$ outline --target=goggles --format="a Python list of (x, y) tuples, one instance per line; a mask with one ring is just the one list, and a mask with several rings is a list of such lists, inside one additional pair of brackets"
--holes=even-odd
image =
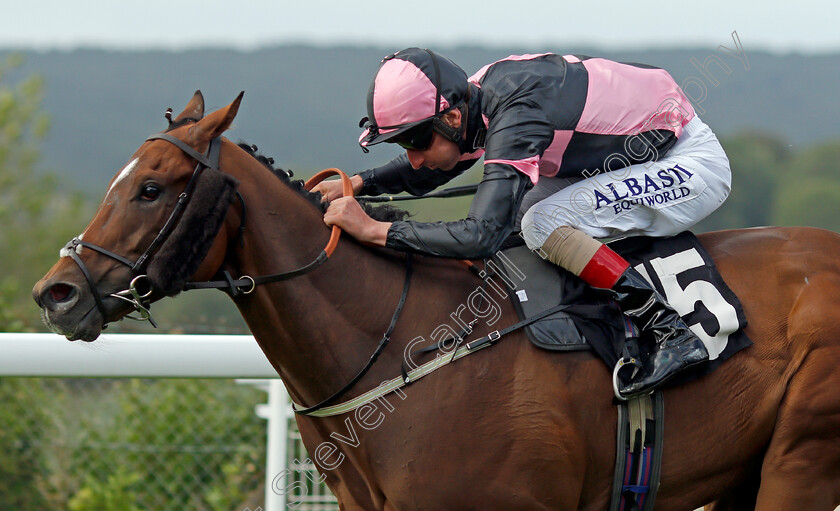
[(434, 119), (422, 123), (405, 131), (395, 136), (388, 141), (396, 144), (407, 150), (424, 151), (430, 147), (433, 139), (434, 125)]
[(440, 117), (435, 117), (425, 122), (417, 125), (393, 137), (386, 141), (395, 143), (408, 150), (424, 151), (430, 147), (433, 139), (433, 132), (437, 132), (449, 141), (460, 144), (462, 137), (459, 129), (448, 126)]
[[(459, 129), (448, 126), (440, 117), (454, 108), (459, 108), (463, 105), (463, 101), (431, 117), (423, 120), (399, 133), (393, 135), (381, 134), (380, 128), (371, 122), (368, 117), (360, 119), (359, 126), (366, 129), (359, 141), (363, 151), (367, 152), (367, 146), (381, 142), (395, 143), (407, 150), (424, 151), (430, 147), (433, 139), (433, 133), (437, 132), (450, 141), (460, 144), (462, 137)], [(399, 129), (401, 126), (390, 126), (382, 129)]]

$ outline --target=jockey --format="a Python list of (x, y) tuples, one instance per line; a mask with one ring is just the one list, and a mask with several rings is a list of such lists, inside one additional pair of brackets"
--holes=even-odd
[(461, 67), (428, 49), (409, 48), (384, 58), (369, 88), (364, 129), (359, 142), (365, 153), (369, 146), (383, 142), (399, 144), (406, 151), (388, 163), (351, 177), (356, 194), (407, 193), (420, 196), (455, 178), (484, 157), (484, 173), (466, 219), (431, 223), (410, 221), (378, 222), (367, 216), (353, 198), (341, 198), (339, 182), (323, 182), (317, 188), (331, 203), (324, 217), (327, 225), (337, 225), (362, 242), (425, 255), (465, 259), (485, 258), (494, 253), (511, 233), (519, 229), (529, 248), (597, 288), (614, 290), (613, 298), (642, 331), (641, 343), (652, 353), (619, 391), (623, 397), (649, 392), (684, 369), (708, 360), (707, 348), (652, 286), (624, 259), (595, 238), (606, 240), (635, 235), (668, 236), (680, 233), (716, 210), (729, 194), (731, 177), (728, 159), (711, 129), (701, 121), (673, 78), (663, 69), (581, 56), (549, 54), (512, 56), (488, 65), (468, 79)]

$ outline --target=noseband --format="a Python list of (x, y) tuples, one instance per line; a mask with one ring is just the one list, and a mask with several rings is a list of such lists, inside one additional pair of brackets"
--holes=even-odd
[[(147, 275), (143, 273), (147, 268), (150, 260), (175, 228), (191, 198), (199, 176), (207, 167), (218, 171), (221, 141), (218, 137), (211, 140), (206, 154), (201, 154), (181, 140), (166, 133), (157, 133), (148, 137), (146, 141), (161, 139), (173, 144), (197, 162), (192, 175), (166, 222), (150, 245), (135, 262), (102, 247), (76, 237), (66, 244), (61, 253), (70, 256), (80, 268), (92, 292), (97, 308), (103, 317), (103, 330), (107, 325), (106, 312), (102, 298), (87, 267), (77, 252), (79, 246), (88, 248), (126, 265), (135, 275), (127, 289), (107, 295), (131, 304), (139, 316), (126, 315), (130, 320), (149, 321), (153, 326), (157, 326), (150, 313), (151, 297), (153, 290)], [(236, 280), (224, 271), (225, 281), (187, 282), (183, 290), (214, 288), (227, 290), (232, 296), (251, 293), (258, 285), (290, 279), (308, 273), (327, 261), (337, 246), (341, 231), (338, 226), (333, 226), (329, 241), (325, 249), (310, 263), (293, 271), (255, 277), (245, 275)], [(308, 190), (328, 177), (338, 174), (343, 184), (343, 195), (353, 196), (352, 186), (347, 175), (337, 169), (327, 169), (313, 176), (304, 186)], [(240, 233), (244, 230), (244, 199), (237, 193), (243, 207), (243, 217)]]
[(102, 298), (89, 271), (77, 251), (79, 246), (88, 248), (126, 265), (136, 275), (131, 281), (127, 289), (108, 295), (130, 303), (140, 316), (125, 315), (127, 318), (140, 321), (149, 321), (153, 326), (157, 326), (150, 313), (150, 297), (153, 291), (144, 272), (148, 266), (149, 260), (166, 240), (174, 229), (190, 200), (198, 178), (205, 168), (218, 169), (221, 141), (218, 137), (211, 140), (206, 154), (201, 154), (179, 139), (165, 133), (158, 133), (148, 137), (146, 141), (161, 139), (173, 144), (198, 162), (187, 185), (181, 194), (168, 219), (148, 248), (134, 261), (95, 244), (83, 240), (77, 237), (66, 244), (62, 253), (67, 254), (77, 263), (89, 285), (95, 299), (96, 305), (103, 318), (103, 328), (107, 325), (106, 312)]

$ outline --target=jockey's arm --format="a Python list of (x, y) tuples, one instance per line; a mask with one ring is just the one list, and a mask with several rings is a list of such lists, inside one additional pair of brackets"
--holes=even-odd
[[(364, 214), (356, 201), (341, 199), (333, 203), (325, 216), (327, 225), (339, 225), (361, 242), (429, 256), (462, 259), (477, 259), (487, 257), (495, 253), (513, 229), (520, 204), (531, 183), (526, 171), (537, 164), (539, 157), (553, 139), (553, 128), (541, 110), (528, 102), (507, 105), (505, 114), (493, 119), (488, 128), (483, 179), (480, 184), (466, 219), (447, 222), (429, 222), (399, 221), (391, 223), (374, 221)], [(424, 167), (413, 169), (405, 153), (383, 166), (362, 173), (364, 194), (407, 192), (416, 195), (421, 195), (452, 179), (471, 166), (476, 160), (459, 161), (451, 171), (433, 170)], [(516, 165), (526, 170), (516, 170)]]
[[(494, 117), (488, 128), (483, 179), (479, 186), (467, 217), (463, 220), (431, 223), (410, 221), (395, 222), (389, 226), (385, 240), (385, 247), (431, 256), (464, 259), (475, 259), (487, 257), (495, 253), (513, 229), (520, 204), (532, 181), (524, 172), (513, 166), (525, 163), (535, 166), (546, 147), (551, 143), (554, 134), (553, 127), (540, 109), (526, 101), (521, 103), (515, 102), (505, 106), (505, 112)], [(382, 239), (384, 225), (374, 229), (372, 225), (370, 231), (376, 234), (369, 239), (378, 241)], [(453, 170), (460, 173), (464, 170), (459, 165), (466, 162), (459, 162)]]
[[(460, 161), (452, 170), (446, 171), (422, 167), (418, 169), (412, 168), (405, 153), (387, 164), (351, 177), (355, 194), (376, 195), (383, 193), (394, 193), (406, 191), (414, 195), (421, 195), (436, 188), (459, 175), (475, 163), (475, 159)], [(337, 225), (361, 242), (377, 246), (386, 246), (389, 231), (392, 226), (390, 222), (377, 221), (369, 217), (354, 198), (341, 197), (338, 181), (324, 181), (312, 191), (320, 191), (331, 203), (324, 217), (324, 221), (328, 226)]]
[(413, 169), (405, 152), (382, 166), (367, 170), (358, 174), (362, 179), (361, 195), (379, 195), (385, 193), (394, 193), (407, 192), (412, 195), (418, 196), (429, 192), (450, 181), (472, 166), (478, 160), (472, 159), (458, 162), (452, 170), (431, 169), (424, 167)]
[[(418, 169), (412, 168), (405, 152), (402, 154), (382, 166), (364, 171), (350, 177), (354, 195), (380, 195), (386, 193), (393, 194), (403, 192), (407, 192), (412, 195), (419, 196), (429, 192), (448, 182), (462, 173), (473, 165), (478, 159), (459, 161), (454, 168), (447, 171), (422, 167)], [(314, 187), (312, 191), (322, 193), (322, 201), (332, 201), (342, 196), (342, 188), (340, 180), (328, 180), (320, 183)]]
[(428, 222), (400, 221), (392, 223), (387, 232), (385, 246), (398, 250), (411, 252), (429, 256), (463, 259), (476, 259), (490, 256), (497, 250), (513, 229), (519, 205), (530, 184), (529, 178), (509, 165), (493, 163), (485, 166), (483, 178), (479, 186), (467, 217), (462, 220), (447, 222)]

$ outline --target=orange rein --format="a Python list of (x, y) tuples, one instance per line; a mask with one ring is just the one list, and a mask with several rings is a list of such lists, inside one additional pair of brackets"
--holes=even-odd
[[(349, 178), (344, 172), (337, 168), (330, 168), (321, 171), (305, 182), (304, 187), (308, 192), (313, 187), (321, 182), (328, 177), (335, 175), (339, 176), (342, 182), (342, 188), (343, 196), (354, 197), (352, 185)], [(331, 235), (328, 243), (324, 251), (329, 258), (335, 249), (341, 234), (341, 229), (338, 225), (333, 225)]]
[[(331, 168), (320, 171), (304, 183), (304, 188), (308, 191), (327, 178), (336, 175), (342, 180), (342, 192), (344, 197), (354, 197), (354, 192), (349, 177), (341, 170), (337, 168)], [(329, 258), (336, 247), (341, 234), (341, 229), (338, 225), (333, 225), (331, 235), (328, 244), (324, 250)], [(471, 261), (465, 260), (461, 261), (468, 269), (475, 266)]]

